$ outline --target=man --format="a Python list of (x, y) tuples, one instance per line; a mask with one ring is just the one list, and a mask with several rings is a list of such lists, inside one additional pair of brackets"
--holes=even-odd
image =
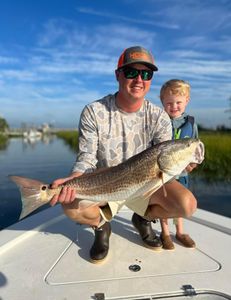
[[(120, 56), (115, 74), (119, 85), (118, 91), (113, 95), (109, 95), (86, 106), (81, 115), (79, 127), (79, 152), (71, 175), (67, 178), (56, 180), (52, 186), (54, 187), (70, 179), (81, 175), (86, 172), (91, 172), (98, 168), (114, 166), (134, 155), (155, 144), (171, 139), (172, 135), (171, 121), (165, 111), (149, 102), (145, 97), (150, 88), (152, 76), (158, 69), (150, 52), (139, 46), (127, 48)], [(78, 192), (75, 196), (75, 191), (68, 187), (63, 188), (60, 194), (53, 197), (50, 205), (55, 205), (58, 201), (62, 204), (65, 214), (74, 221), (92, 226), (95, 232), (95, 240), (90, 251), (91, 262), (101, 262), (107, 255), (109, 248), (109, 239), (111, 232), (110, 220), (119, 210), (125, 204), (134, 211), (132, 222), (146, 246), (156, 250), (162, 247), (160, 240), (153, 231), (150, 220), (158, 218), (165, 218), (191, 215), (196, 207), (196, 200), (190, 191), (186, 189), (175, 180), (164, 184), (168, 197), (164, 196), (163, 189), (159, 189), (146, 201), (137, 201), (127, 204), (123, 200), (116, 202), (90, 205), (87, 202), (84, 210), (82, 201), (79, 209)]]

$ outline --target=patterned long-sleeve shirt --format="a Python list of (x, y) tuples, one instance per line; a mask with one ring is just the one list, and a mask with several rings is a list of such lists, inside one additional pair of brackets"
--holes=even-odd
[(72, 171), (75, 172), (90, 172), (97, 168), (114, 166), (141, 152), (152, 145), (162, 142), (166, 140), (171, 140), (172, 136), (172, 128), (170, 118), (164, 110), (157, 106), (146, 100), (138, 111), (131, 113), (127, 113), (119, 109), (115, 104), (116, 94), (114, 95), (109, 95), (86, 106), (82, 112), (79, 125), (79, 150), (76, 161)]

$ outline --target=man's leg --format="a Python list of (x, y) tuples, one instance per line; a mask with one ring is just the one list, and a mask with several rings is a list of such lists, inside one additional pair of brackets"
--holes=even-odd
[(63, 209), (65, 214), (72, 220), (81, 224), (85, 224), (96, 227), (99, 225), (100, 221), (100, 212), (99, 205), (94, 204), (92, 205), (87, 204), (85, 208), (83, 206), (79, 207), (79, 202), (81, 202), (77, 199), (72, 202), (73, 203), (67, 204), (62, 204)]
[(95, 234), (95, 239), (93, 244), (90, 250), (90, 258), (93, 263), (99, 263), (106, 258), (109, 248), (109, 239), (111, 232), (111, 227), (109, 222), (105, 222), (99, 226), (101, 219), (100, 210), (99, 205), (94, 204), (85, 208), (79, 208), (79, 201), (76, 199), (75, 201), (69, 204), (62, 205), (65, 214), (72, 220), (81, 224), (86, 224), (92, 226), (94, 230)]
[(192, 193), (181, 184), (175, 180), (172, 181), (165, 184), (165, 189), (167, 193), (165, 197), (164, 188), (161, 188), (154, 193), (151, 197), (149, 201), (149, 205), (145, 213), (145, 217), (150, 220), (158, 218), (171, 218), (184, 217), (188, 217), (192, 215), (196, 209), (197, 203), (196, 199)]
[(160, 237), (156, 235), (152, 228), (152, 226), (151, 221), (147, 220), (135, 213), (134, 213), (132, 217), (132, 221), (133, 225), (137, 230), (138, 231), (143, 242), (146, 247), (151, 249), (154, 250), (160, 250), (162, 247), (162, 243)]

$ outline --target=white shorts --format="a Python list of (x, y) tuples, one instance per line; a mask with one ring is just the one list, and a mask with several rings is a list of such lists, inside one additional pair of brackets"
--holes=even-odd
[(100, 213), (102, 217), (105, 221), (111, 221), (111, 220), (119, 211), (124, 205), (136, 213), (141, 216), (144, 216), (148, 206), (150, 197), (146, 199), (137, 199), (125, 200), (109, 202), (105, 206), (101, 207), (100, 208)]

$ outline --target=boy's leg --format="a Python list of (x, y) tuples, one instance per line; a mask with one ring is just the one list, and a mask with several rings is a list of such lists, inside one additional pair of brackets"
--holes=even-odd
[(170, 235), (168, 224), (168, 219), (160, 219), (160, 222), (162, 231), (162, 235)]
[(173, 243), (171, 239), (168, 225), (168, 219), (160, 219), (160, 222), (162, 231), (160, 237), (163, 245), (163, 249), (168, 250), (173, 250), (175, 248)]
[(180, 235), (184, 233), (183, 228), (183, 218), (179, 217), (180, 218), (177, 218), (175, 222), (176, 230), (176, 234), (179, 234)]
[[(183, 218), (177, 218), (176, 221), (176, 239), (182, 243), (185, 247), (190, 248), (195, 248), (196, 244), (193, 240), (188, 234), (184, 234), (183, 225)], [(184, 186), (184, 187), (188, 188), (189, 186), (189, 177), (187, 176), (182, 176), (176, 180)]]

